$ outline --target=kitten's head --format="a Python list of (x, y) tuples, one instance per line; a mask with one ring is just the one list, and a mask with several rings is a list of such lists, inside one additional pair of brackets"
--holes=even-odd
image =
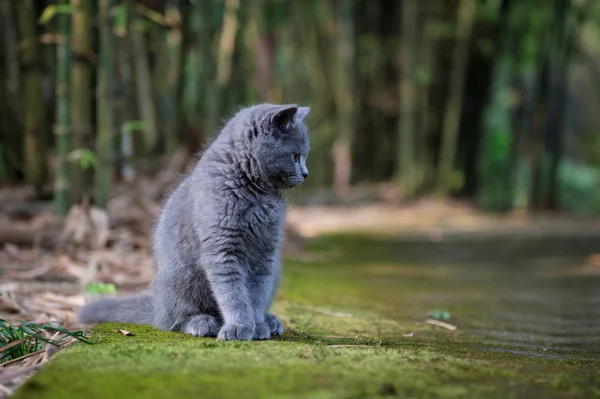
[(308, 170), (306, 166), (306, 161), (310, 148), (310, 141), (304, 120), (310, 111), (310, 107), (301, 107), (297, 105), (280, 105), (262, 104), (254, 109), (252, 117), (253, 121), (252, 138), (252, 147), (255, 157), (261, 164), (261, 169), (270, 185), (278, 189), (289, 189), (303, 182), (308, 175)]

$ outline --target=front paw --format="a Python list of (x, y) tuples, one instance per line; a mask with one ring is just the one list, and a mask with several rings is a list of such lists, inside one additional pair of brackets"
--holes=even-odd
[(279, 319), (275, 316), (271, 314), (267, 313), (265, 317), (265, 320), (269, 327), (271, 335), (276, 336), (274, 335), (279, 335), (283, 334), (284, 329), (282, 324)]
[(234, 340), (250, 340), (254, 337), (255, 327), (250, 325), (240, 324), (225, 324), (220, 330), (218, 335), (217, 340), (223, 341)]
[(253, 340), (266, 340), (270, 338), (271, 336), (270, 328), (268, 324), (266, 323), (261, 323), (256, 325), (256, 328)]

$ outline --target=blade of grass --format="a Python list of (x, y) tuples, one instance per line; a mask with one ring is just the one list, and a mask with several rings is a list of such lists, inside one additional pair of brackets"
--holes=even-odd
[[(91, 344), (92, 342), (87, 339), (84, 334), (83, 330), (73, 331), (73, 332), (59, 326), (51, 324), (38, 325), (34, 323), (30, 322), (23, 322), (20, 327), (23, 331), (30, 335), (34, 336), (38, 339), (47, 343), (55, 344), (66, 338), (68, 336), (72, 337), (82, 342)], [(57, 332), (65, 334), (59, 338), (55, 340), (44, 337), (40, 332), (45, 331), (53, 331)]]
[(44, 352), (45, 350), (46, 349), (43, 349), (36, 351), (22, 356), (15, 359), (10, 360), (1, 364), (0, 366), (4, 367), (17, 362), (25, 359), (30, 357)]
[(53, 324), (45, 324), (41, 325), (31, 322), (20, 321), (20, 325), (16, 326), (12, 323), (4, 319), (0, 319), (0, 365), (6, 365), (25, 358), (46, 349), (48, 344), (52, 345), (58, 348), (69, 345), (71, 339), (89, 344), (93, 344), (84, 334), (83, 330), (71, 331)]

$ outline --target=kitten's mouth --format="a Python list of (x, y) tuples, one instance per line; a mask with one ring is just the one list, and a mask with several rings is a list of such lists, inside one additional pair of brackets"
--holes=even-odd
[(289, 189), (294, 187), (302, 183), (305, 179), (303, 178), (288, 178), (283, 181), (282, 188), (285, 189)]

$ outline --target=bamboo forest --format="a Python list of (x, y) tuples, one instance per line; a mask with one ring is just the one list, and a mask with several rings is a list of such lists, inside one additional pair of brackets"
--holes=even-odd
[(397, 197), (407, 200), (429, 195), (456, 196), (470, 200), (487, 209), (565, 209), (588, 212), (600, 211), (599, 183), (600, 121), (595, 111), (600, 101), (600, 5), (590, 0), (528, 0), (336, 1), (232, 0), (56, 1), (14, 0), (1, 3), (0, 176), (3, 185), (30, 184), (43, 196), (52, 196), (61, 215), (86, 195), (102, 208), (115, 185), (142, 175), (153, 177), (167, 157), (181, 147), (193, 156), (218, 129), (221, 120), (241, 106), (261, 102), (310, 104), (313, 142), (309, 164), (313, 173), (303, 189), (327, 191), (329, 201), (344, 201), (351, 197), (350, 188), (386, 183)]

